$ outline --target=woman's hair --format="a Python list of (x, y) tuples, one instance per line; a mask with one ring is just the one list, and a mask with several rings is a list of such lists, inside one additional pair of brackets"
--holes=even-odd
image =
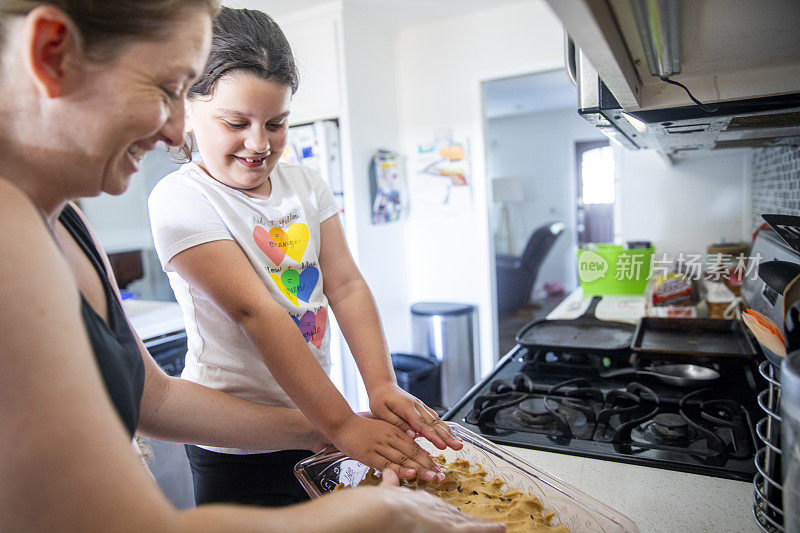
[[(227, 73), (236, 72), (248, 72), (260, 78), (290, 87), (293, 95), (299, 86), (298, 70), (288, 41), (277, 23), (266, 13), (256, 10), (222, 7), (213, 24), (211, 51), (203, 72), (195, 83), (187, 92), (187, 98), (192, 99), (212, 95), (221, 77)], [(171, 150), (173, 157), (182, 162), (190, 161), (194, 146), (193, 137), (189, 135), (183, 145), (175, 150)]]
[(190, 9), (206, 10), (212, 18), (219, 10), (219, 0), (22, 0), (0, 0), (0, 50), (5, 36), (5, 22), (12, 16), (24, 16), (38, 6), (49, 5), (60, 9), (70, 17), (77, 31), (80, 46), (86, 57), (99, 62), (113, 59), (125, 43), (138, 40), (158, 39), (167, 35), (175, 19), (183, 10)]
[(294, 95), (299, 85), (297, 69), (289, 43), (277, 23), (268, 15), (262, 11), (246, 9), (235, 9), (223, 7), (214, 20), (210, 55), (203, 72), (196, 83), (189, 90), (187, 96), (190, 99), (212, 94), (219, 80), (224, 74), (234, 71), (243, 71), (253, 74), (262, 79), (271, 81), (290, 87)]

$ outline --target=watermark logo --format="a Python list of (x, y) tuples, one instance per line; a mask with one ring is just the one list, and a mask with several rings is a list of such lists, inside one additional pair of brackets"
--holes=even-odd
[(585, 283), (590, 283), (599, 279), (604, 278), (609, 267), (608, 263), (605, 258), (592, 251), (586, 250), (581, 253), (578, 262), (578, 267), (580, 280)]

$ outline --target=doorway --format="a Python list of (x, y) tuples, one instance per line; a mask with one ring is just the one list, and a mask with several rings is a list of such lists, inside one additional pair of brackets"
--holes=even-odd
[[(576, 113), (576, 88), (572, 85), (563, 69), (483, 81), (483, 94), (487, 173), (490, 196), (490, 233), (494, 238), (492, 263), (495, 267), (495, 290), (499, 356), (503, 355), (514, 346), (516, 333), (529, 321), (545, 317), (568, 294), (577, 286), (575, 220), (575, 141), (602, 139), (595, 128)], [(518, 264), (529, 241), (538, 229), (563, 224), (564, 228), (545, 254), (530, 285), (517, 290), (516, 286), (523, 286), (524, 274), (507, 272), (506, 266)], [(519, 300), (513, 305), (508, 304), (511, 299)]]
[(577, 179), (576, 225), (577, 241), (579, 246), (592, 243), (610, 243), (614, 241), (614, 209), (616, 200), (615, 189), (615, 172), (613, 150), (607, 140), (575, 142), (576, 175)]

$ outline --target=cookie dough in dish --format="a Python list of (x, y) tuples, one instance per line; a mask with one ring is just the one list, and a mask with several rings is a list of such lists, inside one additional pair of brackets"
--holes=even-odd
[[(467, 514), (480, 518), (488, 522), (501, 522), (506, 524), (508, 533), (529, 533), (536, 532), (559, 533), (570, 533), (566, 527), (549, 525), (555, 516), (555, 512), (545, 509), (537, 497), (509, 488), (503, 492), (505, 482), (498, 478), (487, 480), (487, 473), (481, 465), (471, 465), (467, 460), (457, 459), (448, 464), (442, 455), (434, 458), (446, 474), (445, 481), (439, 484), (418, 479), (401, 480), (401, 485), (414, 490), (423, 490), (440, 498)], [(378, 485), (381, 481), (372, 470), (358, 486)], [(343, 484), (335, 489), (346, 488)]]

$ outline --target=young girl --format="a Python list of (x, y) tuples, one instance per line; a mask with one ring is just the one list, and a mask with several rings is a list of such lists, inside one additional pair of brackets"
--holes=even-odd
[[(277, 163), (287, 141), (287, 123), (291, 98), (298, 86), (297, 73), (288, 42), (274, 20), (260, 11), (224, 8), (215, 21), (211, 54), (203, 74), (187, 94), (187, 127), (193, 131), (202, 162), (186, 164), (158, 184), (150, 198), (150, 213), (157, 251), (184, 314), (190, 344), (182, 377), (257, 402), (280, 406), (297, 406), (341, 451), (373, 467), (394, 469), (401, 477), (445, 478), (431, 458), (412, 440), (418, 433), (443, 450), (447, 445), (459, 450), (461, 444), (430, 408), (397, 387), (375, 303), (348, 250), (332, 192), (313, 169)], [(194, 477), (196, 502), (233, 501), (279, 506), (306, 498), (292, 476), (292, 466), (309, 452), (257, 450), (186, 446)], [(329, 307), (335, 314), (365, 382), (374, 419), (354, 414), (326, 375), (329, 370)]]

